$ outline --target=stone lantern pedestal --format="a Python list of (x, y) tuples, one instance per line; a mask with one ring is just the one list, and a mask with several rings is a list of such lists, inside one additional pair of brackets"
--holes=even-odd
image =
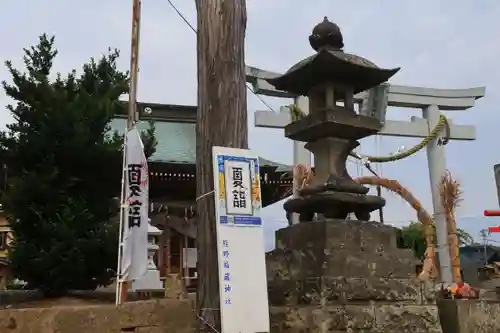
[[(326, 19), (314, 28), (309, 40), (316, 53), (293, 66), (284, 75), (266, 80), (278, 89), (309, 97), (309, 114), (285, 126), (285, 136), (293, 140), (307, 142), (306, 146), (314, 155), (315, 173), (311, 184), (299, 190), (297, 195), (285, 202), (284, 207), (287, 213), (299, 213), (301, 223), (276, 231), (276, 249), (267, 255), (267, 269), (272, 332), (301, 333), (305, 332), (438, 333), (440, 329), (436, 306), (427, 306), (428, 298), (421, 293), (421, 284), (416, 282), (416, 261), (411, 250), (398, 249), (395, 228), (375, 222), (370, 222), (370, 213), (384, 206), (386, 201), (379, 196), (367, 194), (369, 189), (353, 181), (346, 169), (346, 161), (350, 151), (359, 145), (358, 140), (377, 133), (383, 126), (377, 118), (357, 114), (354, 109), (353, 94), (369, 89), (385, 82), (400, 69), (382, 69), (364, 58), (343, 52), (343, 38), (338, 26)], [(358, 220), (346, 220), (353, 213)]]
[(162, 231), (148, 223), (148, 270), (145, 276), (142, 278), (133, 282), (132, 285), (132, 291), (164, 291), (163, 285), (160, 278), (160, 273), (156, 266), (154, 262), (154, 254), (158, 251), (159, 247), (157, 244), (157, 240)]

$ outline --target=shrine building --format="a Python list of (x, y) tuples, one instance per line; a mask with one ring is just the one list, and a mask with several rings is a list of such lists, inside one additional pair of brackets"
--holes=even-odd
[[(148, 121), (154, 120), (156, 130), (155, 135), (157, 142), (156, 151), (149, 159), (151, 215), (152, 223), (163, 231), (158, 241), (160, 248), (156, 257), (156, 263), (163, 279), (169, 274), (179, 274), (186, 282), (188, 286), (194, 287), (197, 281), (196, 266), (196, 225), (197, 221), (196, 206), (196, 135), (195, 131), (196, 115), (196, 106), (188, 106), (146, 103), (138, 103), (138, 109), (140, 121), (137, 126), (139, 130), (146, 130), (149, 126)], [(286, 176), (291, 167), (260, 158), (261, 182), (262, 199), (264, 207), (286, 198), (287, 189), (291, 186), (291, 179)], [(113, 119), (111, 123), (111, 130), (123, 133), (126, 127), (127, 119), (125, 115)]]

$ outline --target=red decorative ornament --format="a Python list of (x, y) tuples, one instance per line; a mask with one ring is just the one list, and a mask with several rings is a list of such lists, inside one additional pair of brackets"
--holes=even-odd
[(488, 227), (488, 232), (491, 233), (500, 233), (500, 226), (497, 226), (493, 227)]
[(484, 216), (488, 217), (493, 216), (500, 216), (500, 210), (484, 210)]

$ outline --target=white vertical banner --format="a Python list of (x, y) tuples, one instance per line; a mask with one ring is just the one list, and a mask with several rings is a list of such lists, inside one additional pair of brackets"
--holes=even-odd
[(259, 161), (257, 156), (248, 150), (222, 147), (213, 147), (214, 184), (217, 228), (218, 265), (219, 273), (221, 321), (222, 333), (243, 333), (270, 332), (270, 327), (264, 243), (264, 236), (260, 212), (262, 205), (260, 184)]
[(148, 220), (149, 192), (148, 167), (143, 145), (137, 128), (135, 127), (128, 131), (125, 143), (125, 168), (124, 172), (125, 178), (124, 186), (125, 190), (124, 201), (124, 206), (125, 212), (123, 222), (123, 252), (121, 260), (121, 281), (131, 281), (136, 280), (144, 276), (148, 269)]

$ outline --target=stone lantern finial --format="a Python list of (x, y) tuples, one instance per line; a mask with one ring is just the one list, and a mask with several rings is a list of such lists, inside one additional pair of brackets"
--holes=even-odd
[(309, 41), (311, 46), (317, 53), (320, 49), (325, 48), (335, 50), (340, 50), (344, 47), (343, 38), (341, 31), (337, 24), (330, 22), (325, 15), (323, 22), (316, 25), (313, 29), (312, 33), (309, 37)]

